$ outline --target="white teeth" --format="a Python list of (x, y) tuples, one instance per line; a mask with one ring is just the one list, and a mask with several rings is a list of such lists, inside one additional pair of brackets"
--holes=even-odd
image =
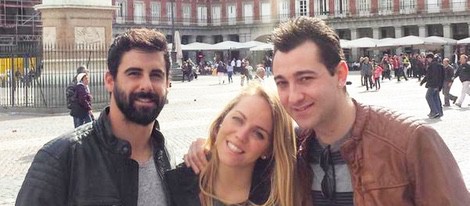
[(237, 153), (242, 153), (243, 151), (239, 148), (233, 144), (229, 142), (227, 142), (227, 145), (230, 150)]

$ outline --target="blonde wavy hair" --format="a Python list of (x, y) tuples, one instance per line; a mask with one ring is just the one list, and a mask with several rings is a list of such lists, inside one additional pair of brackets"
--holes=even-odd
[(267, 172), (270, 180), (270, 186), (269, 197), (263, 206), (273, 205), (280, 206), (290, 206), (294, 205), (294, 173), (296, 161), (296, 140), (294, 135), (294, 131), (292, 119), (283, 108), (277, 95), (275, 92), (270, 92), (264, 89), (261, 85), (254, 82), (247, 87), (236, 97), (230, 102), (226, 106), (218, 116), (212, 123), (210, 127), (209, 138), (206, 145), (212, 155), (205, 170), (201, 171), (199, 178), (200, 196), (202, 206), (213, 206), (213, 198), (221, 200), (215, 194), (214, 185), (219, 164), (219, 159), (215, 144), (219, 126), (225, 117), (244, 97), (257, 95), (261, 97), (269, 103), (273, 121), (271, 144), (269, 149), (272, 155), (265, 160), (257, 159), (256, 165), (261, 161), (269, 161), (267, 169), (272, 170)]

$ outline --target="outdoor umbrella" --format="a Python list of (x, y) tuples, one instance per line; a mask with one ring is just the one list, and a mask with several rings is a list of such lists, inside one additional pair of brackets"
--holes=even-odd
[(470, 44), (470, 37), (466, 38), (465, 38), (457, 41), (457, 44)]
[(425, 40), (425, 44), (440, 45), (453, 45), (457, 43), (457, 40), (449, 38), (442, 37), (438, 36), (431, 36), (424, 38)]
[(341, 48), (350, 48), (348, 44), (350, 41), (351, 40), (340, 39), (340, 44)]
[(269, 43), (265, 43), (265, 44), (250, 48), (250, 51), (258, 51), (273, 50), (273, 44)]
[(182, 45), (182, 50), (185, 51), (191, 51), (208, 50), (212, 50), (213, 45), (205, 43), (195, 42), (185, 45)]
[(243, 43), (231, 41), (225, 41), (212, 45), (214, 46), (213, 49), (216, 50), (236, 50), (244, 47)]
[(395, 44), (394, 46), (395, 39), (393, 38), (384, 38), (379, 40), (378, 39), (377, 46), (378, 47), (395, 47)]
[(175, 31), (174, 41), (175, 45), (176, 58), (176, 62), (180, 65), (182, 65), (182, 61), (183, 57), (181, 41), (180, 35), (179, 31)]
[(249, 41), (247, 42), (241, 43), (240, 48), (246, 48), (246, 49), (255, 47), (257, 46), (267, 44), (262, 42), (256, 41)]
[(378, 41), (379, 40), (367, 37), (365, 37), (361, 38), (352, 40), (347, 43), (350, 48), (367, 48), (376, 47), (376, 45)]

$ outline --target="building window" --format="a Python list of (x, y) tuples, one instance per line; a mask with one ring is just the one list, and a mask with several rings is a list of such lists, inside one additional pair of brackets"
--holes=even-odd
[[(172, 23), (172, 17), (175, 18), (177, 17), (177, 13), (176, 4), (173, 3), (171, 2), (167, 2), (166, 4), (167, 16), (166, 14), (167, 20), (168, 25), (171, 25)], [(173, 4), (173, 8), (172, 5), (172, 4)], [(172, 15), (173, 13), (173, 17)]]
[(243, 14), (245, 22), (245, 24), (252, 24), (253, 22), (253, 5), (250, 3), (245, 3), (244, 6)]
[(326, 18), (328, 16), (329, 12), (329, 4), (328, 0), (315, 0), (315, 6), (314, 4), (315, 12), (315, 16), (316, 16), (320, 18)]
[(261, 5), (261, 19), (263, 23), (269, 23), (271, 20), (271, 3), (269, 2), (262, 2)]
[(286, 20), (288, 19), (290, 14), (289, 13), (289, 0), (280, 0), (278, 4), (279, 12), (279, 18), (281, 21)]
[(440, 11), (440, 0), (427, 0), (427, 9), (428, 13), (435, 13)]
[(296, 15), (299, 16), (308, 16), (309, 10), (308, 2), (310, 1), (306, 0), (296, 0)]
[(348, 0), (335, 0), (335, 16), (340, 17), (346, 17), (347, 13), (348, 15), (349, 7)]
[(379, 12), (378, 10), (379, 15), (391, 15), (393, 10), (393, 1), (391, 0), (380, 0), (379, 3)]
[(161, 11), (161, 7), (160, 2), (151, 2), (151, 13), (152, 23), (154, 24), (158, 24), (159, 22)]
[(357, 5), (359, 16), (369, 16), (370, 14), (370, 0), (358, 0), (357, 3), (359, 5)]
[(212, 6), (212, 21), (213, 25), (217, 26), (220, 25), (221, 25), (221, 8), (218, 4), (217, 6)]
[(190, 4), (183, 4), (182, 6), (183, 14), (182, 12), (183, 16), (183, 25), (189, 25), (191, 21), (191, 9)]
[(198, 25), (201, 26), (206, 26), (207, 24), (207, 7), (205, 6), (198, 6), (197, 9), (198, 21)]
[(465, 11), (465, 10), (467, 7), (467, 0), (452, 0), (451, 3), (452, 12), (453, 11)]
[(228, 5), (227, 7), (227, 11), (228, 23), (230, 25), (235, 25), (236, 23), (236, 7), (233, 3), (232, 5)]
[(416, 0), (401, 0), (400, 3), (400, 13), (403, 14), (408, 14), (415, 13), (416, 11)]
[(125, 23), (125, 20), (127, 16), (127, 2), (126, 0), (116, 1), (116, 6), (119, 8), (116, 11), (116, 22), (119, 23)]
[(144, 23), (145, 17), (145, 12), (144, 3), (142, 2), (134, 2), (134, 23), (139, 24), (140, 24)]

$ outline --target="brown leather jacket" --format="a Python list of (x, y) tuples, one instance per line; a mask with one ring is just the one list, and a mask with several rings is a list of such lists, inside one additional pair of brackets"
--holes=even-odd
[[(354, 205), (360, 206), (365, 205), (388, 205), (392, 206), (427, 205), (466, 206), (470, 205), (470, 193), (466, 188), (459, 168), (451, 152), (437, 132), (430, 127), (387, 109), (363, 105), (354, 101), (356, 106), (356, 118), (352, 130), (351, 138), (341, 146), (341, 153), (348, 165), (350, 171), (354, 193)], [(299, 177), (302, 181), (305, 194), (305, 190), (310, 190), (312, 171), (306, 162), (308, 158), (308, 140), (314, 138), (314, 134), (308, 136), (300, 137), (302, 142), (299, 151)], [(312, 205), (309, 195), (302, 195), (307, 196), (302, 205)]]

